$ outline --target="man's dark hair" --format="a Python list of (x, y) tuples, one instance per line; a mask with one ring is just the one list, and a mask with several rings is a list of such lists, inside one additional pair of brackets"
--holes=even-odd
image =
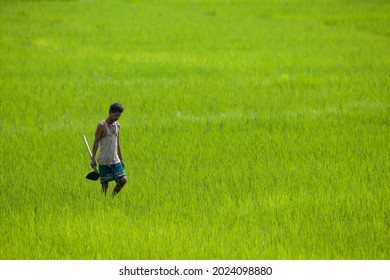
[(117, 103), (112, 103), (114, 104), (111, 104), (109, 111), (110, 113), (114, 113), (118, 112), (122, 113), (124, 110), (124, 109), (121, 104)]

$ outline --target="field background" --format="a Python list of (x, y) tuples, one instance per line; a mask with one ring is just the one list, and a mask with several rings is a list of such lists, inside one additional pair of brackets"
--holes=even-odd
[[(112, 1), (0, 1), (0, 203), (0, 259), (367, 259), (390, 259), (389, 194), (390, 2), (385, 0), (294, 0)], [(126, 108), (121, 118), (121, 143), (129, 182), (116, 198), (102, 197), (99, 183), (86, 180), (85, 175), (92, 170), (82, 139), (84, 133), (92, 143), (96, 124), (107, 117), (109, 104), (119, 101)]]

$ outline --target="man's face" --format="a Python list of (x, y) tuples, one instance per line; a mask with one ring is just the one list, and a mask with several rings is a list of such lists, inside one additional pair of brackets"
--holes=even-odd
[(110, 115), (109, 113), (111, 120), (116, 121), (120, 118), (121, 114), (120, 112), (110, 112)]

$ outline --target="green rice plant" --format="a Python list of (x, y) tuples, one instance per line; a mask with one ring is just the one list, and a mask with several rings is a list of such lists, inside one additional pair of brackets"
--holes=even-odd
[[(193, 1), (0, 1), (0, 172), (1, 200), (0, 259), (366, 259), (389, 259), (389, 63), (389, 3), (385, 1), (275, 1), (271, 0), (233, 1), (215, 0)], [(92, 143), (97, 123), (107, 117), (109, 104), (119, 101), (126, 108), (121, 118), (121, 142), (129, 183), (115, 199), (101, 196), (100, 184), (83, 178), (91, 169), (82, 139), (84, 133)]]

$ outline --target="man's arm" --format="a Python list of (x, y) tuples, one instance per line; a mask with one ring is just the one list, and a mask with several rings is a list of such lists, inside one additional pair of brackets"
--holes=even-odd
[(104, 124), (100, 123), (99, 123), (95, 132), (95, 137), (92, 150), (92, 155), (91, 162), (90, 164), (92, 168), (96, 168), (97, 164), (95, 159), (99, 144), (101, 138), (104, 132)]
[(117, 142), (118, 156), (122, 164), (123, 168), (124, 168), (125, 165), (124, 164), (121, 152), (119, 137), (120, 133), (119, 135), (119, 130), (118, 133)]

